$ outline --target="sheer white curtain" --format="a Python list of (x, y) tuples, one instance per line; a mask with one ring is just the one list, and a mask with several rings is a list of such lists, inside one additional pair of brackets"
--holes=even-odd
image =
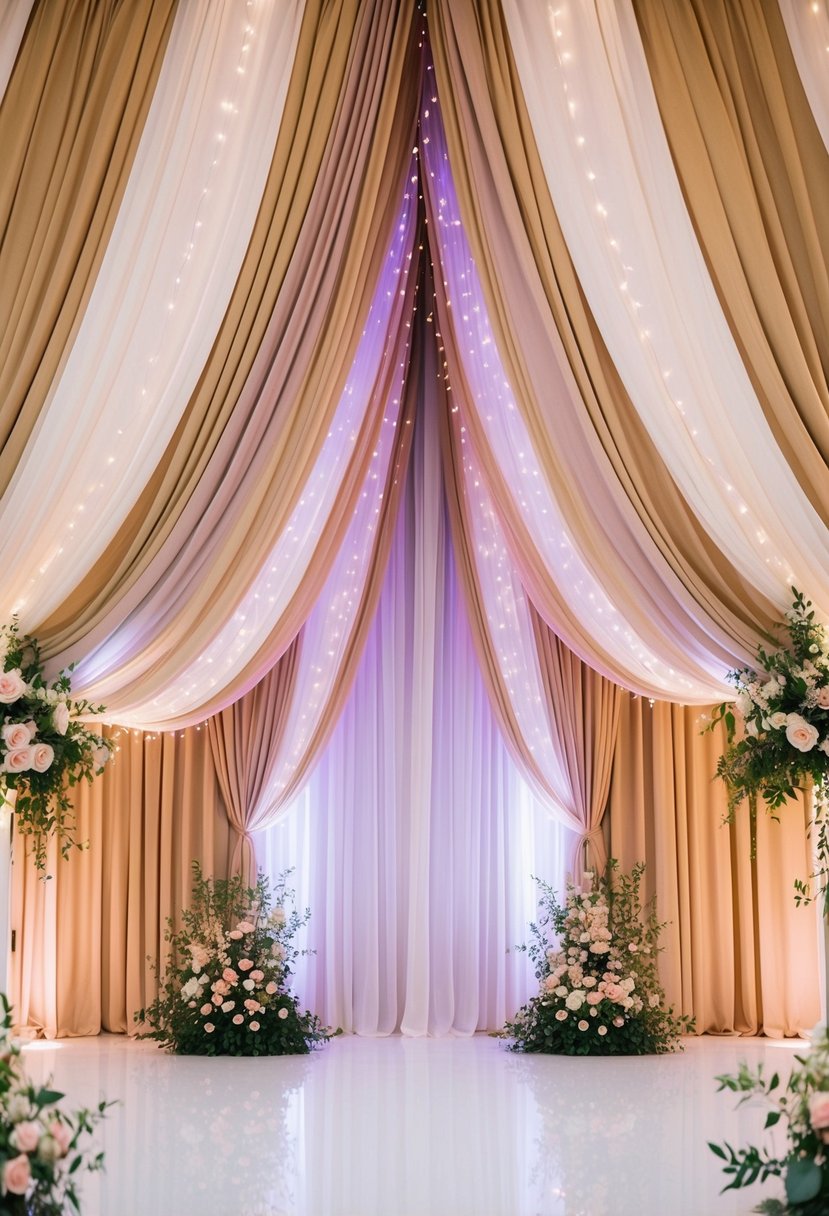
[(278, 134), (303, 11), (300, 0), (271, 5), (219, 0), (213, 4), (179, 4), (153, 99), (113, 232), (83, 319), (62, 374), (30, 440), (3, 501), (3, 512), (18, 525), (4, 531), (0, 548), (4, 574), (1, 602), (4, 618), (19, 610), (23, 624), (45, 619), (79, 581), (107, 545), (140, 494), (174, 430), (202, 370), (236, 281), (254, 224)]
[(829, 9), (824, 0), (778, 0), (780, 9), (800, 77), (816, 122), (825, 145), (829, 149)]
[(302, 998), (328, 1022), (360, 1034), (465, 1034), (500, 1026), (535, 987), (531, 971), (515, 944), (524, 940), (537, 902), (533, 874), (561, 884), (566, 832), (536, 800), (522, 780), (497, 729), (476, 660), (455, 569), (443, 499), (435, 420), (428, 399), (416, 425), (414, 458), (378, 612), (353, 691), (333, 738), (300, 798), (259, 841), (260, 864), (272, 876), (292, 864), (299, 905), (313, 908), (306, 944), (319, 952), (299, 962), (296, 985)]
[(790, 600), (789, 583), (805, 580), (824, 609), (829, 609), (829, 533), (805, 495), (771, 432), (714, 289), (684, 201), (658, 111), (632, 6), (610, 0), (554, 7), (506, 0), (504, 8), (516, 63), (551, 196), (586, 297), (629, 394), (676, 483), (712, 538), (752, 585), (782, 606)]

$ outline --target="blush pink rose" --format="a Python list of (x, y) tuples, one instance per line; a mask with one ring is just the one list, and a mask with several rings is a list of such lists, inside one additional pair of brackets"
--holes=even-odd
[(228, 932), (228, 938), (235, 941), (240, 940), (243, 936), (242, 932), (238, 929), (234, 929)]
[(261, 982), (264, 978), (264, 974), (261, 970), (257, 969), (250, 972), (250, 977), (257, 983)]
[(240, 1013), (235, 1015), (232, 1020), (234, 1024), (239, 1025), (244, 1022), (244, 1016)]
[(224, 998), (222, 993), (214, 992), (211, 999), (214, 1006), (219, 1006), (222, 1004)]
[(818, 730), (800, 715), (792, 713), (788, 715), (788, 723), (786, 729), (786, 738), (793, 747), (802, 752), (808, 752), (814, 747), (818, 740)]
[(204, 1024), (204, 1029), (206, 1033), (213, 1033), (215, 1029), (215, 1025), (209, 1022)]
[(243, 935), (248, 934), (254, 931), (254, 925), (248, 921), (244, 920), (238, 923), (237, 928)]
[(33, 1152), (37, 1147), (42, 1131), (40, 1125), (32, 1121), (23, 1121), (16, 1125), (12, 1138), (14, 1146), (21, 1152), (26, 1153)]
[(597, 991), (589, 991), (586, 998), (588, 1005), (594, 1006), (601, 1002), (603, 995)]
[(30, 1163), (27, 1155), (22, 1154), (5, 1162), (3, 1173), (3, 1188), (5, 1192), (20, 1195), (24, 1195), (28, 1189), (31, 1178)]
[(278, 1012), (278, 1017), (283, 1020), (288, 1018), (288, 1009), (285, 1007), (281, 1007)]
[(27, 686), (18, 667), (9, 671), (0, 673), (0, 703), (11, 704), (25, 694)]
[(266, 986), (265, 990), (267, 994), (272, 995), (277, 992), (277, 986), (274, 981), (270, 981)]
[(225, 968), (222, 973), (222, 978), (231, 985), (236, 983), (238, 979), (238, 975), (236, 971), (231, 968)]
[(7, 749), (13, 750), (25, 747), (30, 743), (34, 733), (33, 724), (25, 723), (8, 723), (2, 727), (3, 741)]
[(49, 1125), (49, 1132), (58, 1145), (61, 1151), (61, 1156), (66, 1156), (72, 1139), (72, 1133), (69, 1127), (64, 1123), (59, 1120), (53, 1120)]
[(200, 1012), (202, 1016), (207, 1016), (212, 1013), (213, 1007), (211, 1003), (206, 1003), (201, 1007)]
[(18, 773), (27, 771), (32, 767), (32, 763), (34, 756), (34, 750), (30, 745), (7, 752), (2, 766), (5, 771), (11, 773)]
[(254, 965), (252, 960), (245, 958), (239, 961), (238, 966), (240, 971), (249, 971)]
[(251, 1021), (249, 1024), (249, 1031), (257, 1032), (260, 1028), (260, 1023), (257, 1021)]
[(33, 755), (31, 765), (32, 769), (37, 772), (46, 772), (52, 764), (54, 760), (54, 751), (51, 745), (42, 742), (33, 746)]
[(224, 996), (228, 994), (230, 990), (230, 984), (225, 979), (216, 980), (212, 986), (213, 992)]
[(829, 1091), (819, 1091), (809, 1095), (809, 1116), (812, 1127), (818, 1132), (829, 1128)]
[(250, 998), (244, 1001), (244, 1006), (250, 1013), (258, 1012), (260, 1008), (260, 1004), (257, 1000)]

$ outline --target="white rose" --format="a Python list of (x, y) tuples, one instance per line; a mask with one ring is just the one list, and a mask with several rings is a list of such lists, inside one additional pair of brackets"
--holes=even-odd
[(575, 1011), (581, 1008), (586, 994), (580, 990), (575, 990), (567, 996), (565, 1003), (568, 1009)]
[(784, 712), (775, 712), (769, 720), (771, 727), (775, 729), (781, 729), (785, 728), (788, 722), (788, 715)]
[(243, 981), (242, 985), (245, 990), (250, 992), (254, 990), (256, 985), (253, 979), (248, 978)]
[(762, 686), (761, 693), (766, 699), (778, 696), (780, 691), (780, 686), (777, 678), (772, 678), (767, 683)]
[(753, 704), (751, 697), (746, 691), (740, 691), (735, 699), (735, 708), (740, 715), (745, 716), (751, 711)]
[(756, 737), (758, 733), (758, 729), (756, 723), (750, 720), (746, 722), (745, 727), (746, 734), (747, 734), (753, 737)]
[(819, 736), (817, 729), (800, 715), (792, 713), (788, 715), (787, 721), (786, 734), (787, 739), (792, 746), (802, 752), (808, 752), (816, 745)]
[(559, 985), (559, 986), (555, 988), (555, 995), (561, 998), (563, 998), (567, 996), (568, 991), (567, 987), (563, 985)]
[(52, 724), (56, 732), (61, 735), (65, 735), (68, 727), (70, 716), (68, 706), (65, 701), (60, 701), (54, 707), (51, 714)]
[(11, 1094), (6, 1103), (6, 1108), (9, 1119), (13, 1122), (18, 1122), (27, 1118), (30, 1111), (30, 1103), (27, 1096), (18, 1092)]
[(829, 756), (829, 738), (822, 740), (818, 746), (818, 750)]
[(52, 1135), (47, 1134), (41, 1137), (37, 1151), (37, 1155), (39, 1159), (47, 1163), (54, 1163), (64, 1155), (58, 1142)]

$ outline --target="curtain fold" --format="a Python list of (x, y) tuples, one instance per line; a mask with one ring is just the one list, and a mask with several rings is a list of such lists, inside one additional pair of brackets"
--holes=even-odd
[(829, 44), (829, 12), (823, 5), (812, 3), (805, 5), (795, 0), (778, 0), (779, 6), (799, 75), (825, 146), (829, 149), (829, 81), (826, 70), (826, 48)]
[(18, 834), (13, 843), (12, 926), (17, 932), (17, 950), (11, 955), (10, 996), (18, 1023), (39, 1029), (46, 1037), (135, 1032), (134, 1012), (153, 1000), (158, 989), (149, 961), (165, 957), (164, 935), (168, 916), (177, 921), (180, 909), (189, 902), (192, 860), (199, 860), (206, 874), (225, 878), (233, 843), (205, 729), (196, 728), (176, 734), (153, 735), (104, 727), (117, 746), (116, 759), (94, 783), (76, 786), (73, 794), (81, 839), (89, 839), (89, 849), (63, 861), (52, 844), (48, 860), (50, 881), (45, 882), (25, 853), (25, 842)]
[(276, 665), (252, 690), (233, 705), (208, 719), (206, 727), (219, 785), (236, 841), (230, 861), (230, 872), (240, 874), (248, 886), (255, 886), (257, 869), (255, 852), (249, 825), (263, 792), (275, 754), (283, 741), (292, 699), (296, 688), (301, 635), (297, 636)]
[(688, 209), (723, 310), (738, 342), (768, 424), (798, 483), (826, 524), (829, 519), (829, 492), (825, 475), (829, 446), (829, 221), (825, 202), (829, 191), (829, 157), (797, 73), (778, 5), (757, 0), (681, 6), (631, 0), (656, 98)]
[[(639, 691), (655, 690), (690, 701), (716, 697), (725, 670), (746, 661), (773, 614), (773, 606), (744, 579), (710, 539), (679, 492), (635, 411), (584, 299), (552, 205), (511, 55), (504, 21), (496, 5), (462, 4), (436, 5), (433, 40), (446, 139), (459, 199), (454, 200), (439, 121), (433, 110), (420, 118), (430, 137), (425, 153), (433, 208), (430, 217), (452, 301), (471, 301), (475, 307), (451, 310), (440, 320), (445, 342), (453, 342), (452, 377), (466, 377), (470, 428), (522, 577), (543, 616), (572, 649), (607, 676)], [(484, 328), (481, 291), (490, 317)], [(472, 254), (461, 254), (465, 231)]]
[[(65, 4), (38, 3), (34, 7), (0, 106), (0, 146), (3, 150), (3, 172), (0, 184), (0, 479), (0, 492), (5, 492), (70, 349), (113, 230), (153, 96), (178, 5), (176, 0), (138, 0), (134, 3), (99, 4), (96, 0), (72, 0)], [(26, 7), (18, 3), (9, 8), (6, 20), (18, 20)]]
[(668, 999), (681, 1012), (695, 1016), (697, 1033), (795, 1035), (812, 1027), (819, 1016), (818, 916), (815, 908), (795, 908), (793, 881), (806, 876), (811, 867), (806, 815), (802, 800), (782, 808), (777, 822), (760, 809), (757, 820), (756, 856), (753, 860), (748, 808), (740, 808), (733, 824), (724, 824), (727, 808), (726, 787), (712, 776), (725, 742), (723, 730), (700, 736), (701, 722), (696, 709), (624, 696), (622, 703), (619, 736), (612, 767), (609, 812), (609, 851), (626, 868), (639, 861), (646, 861), (645, 892), (657, 895), (659, 918), (667, 921), (660, 970)]
[(1, 103), (10, 77), (36, 0), (8, 0), (0, 14), (0, 101)]

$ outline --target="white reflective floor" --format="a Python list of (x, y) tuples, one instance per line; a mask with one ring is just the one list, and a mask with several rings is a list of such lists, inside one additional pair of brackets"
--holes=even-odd
[(723, 1179), (705, 1141), (726, 1138), (738, 1145), (759, 1134), (765, 1112), (756, 1108), (735, 1112), (733, 1096), (715, 1094), (714, 1075), (733, 1069), (738, 1059), (761, 1060), (787, 1076), (797, 1044), (727, 1039), (688, 1040), (685, 1053), (676, 1056), (606, 1060), (511, 1055), (498, 1041), (481, 1035), (472, 1039), (340, 1038), (310, 1057), (254, 1060), (171, 1057), (149, 1044), (106, 1036), (27, 1047), (27, 1066), (36, 1079), (53, 1078), (75, 1105), (96, 1103), (100, 1096), (121, 1099), (97, 1136), (107, 1157), (107, 1173), (83, 1183), (83, 1216), (468, 1216), (730, 1216), (746, 1213), (773, 1188), (718, 1196)]

